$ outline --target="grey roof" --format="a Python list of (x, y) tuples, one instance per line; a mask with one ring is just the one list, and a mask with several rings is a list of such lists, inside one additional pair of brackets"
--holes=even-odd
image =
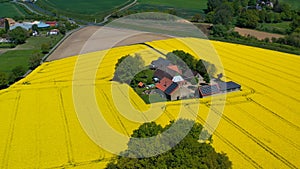
[(151, 66), (152, 65), (156, 67), (160, 67), (165, 66), (163, 67), (169, 66), (171, 62), (170, 61), (160, 57), (159, 59), (158, 57), (158, 59), (151, 62)]
[(217, 84), (213, 85), (209, 85), (201, 86), (199, 89), (201, 95), (203, 96), (207, 96), (221, 92), (220, 91), (220, 90)]
[(218, 82), (218, 84), (220, 88), (221, 91), (225, 91), (229, 90), (240, 89), (241, 87), (242, 86), (232, 81), (228, 81), (230, 82)]

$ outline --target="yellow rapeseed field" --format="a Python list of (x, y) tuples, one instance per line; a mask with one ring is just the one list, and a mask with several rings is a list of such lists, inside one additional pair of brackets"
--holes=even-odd
[[(117, 61), (120, 57), (129, 54), (133, 55), (139, 53), (148, 65), (155, 58), (163, 56), (144, 44), (113, 48), (108, 51), (101, 51), (44, 63), (28, 76), (7, 89), (0, 91), (0, 168), (104, 168), (106, 164), (114, 155), (96, 144), (92, 138), (105, 139), (95, 131), (89, 137), (82, 127), (75, 110), (73, 87), (82, 89), (88, 94), (89, 89), (93, 89), (98, 109), (111, 127), (121, 134), (128, 136), (140, 125), (139, 121), (132, 120), (130, 114), (137, 115), (141, 120), (148, 121), (154, 120), (163, 125), (168, 124), (170, 120), (175, 119), (181, 111), (195, 117), (203, 125), (209, 111), (211, 98), (197, 99), (147, 105), (142, 100), (133, 90), (126, 85), (111, 81)], [(224, 68), (225, 77), (242, 85), (242, 91), (227, 94), (225, 108), (219, 124), (213, 136), (213, 145), (217, 151), (227, 153), (235, 168), (300, 168), (300, 116), (299, 112), (300, 98), (300, 77), (299, 73), (300, 61), (299, 56), (240, 45), (211, 41), (219, 56)], [(157, 41), (146, 43), (165, 53), (179, 48), (206, 60), (213, 62), (215, 58), (210, 57), (212, 51), (204, 45), (196, 51), (191, 51), (190, 47), (208, 43), (208, 41), (190, 38), (182, 38)], [(88, 113), (95, 110), (89, 107), (93, 105), (89, 100), (89, 95), (81, 95), (84, 99), (79, 107)], [(75, 71), (77, 78), (73, 77)], [(112, 144), (117, 140), (111, 140)], [(222, 66), (217, 64), (218, 69)], [(199, 56), (194, 53), (201, 53)], [(80, 65), (77, 60), (81, 60)]]

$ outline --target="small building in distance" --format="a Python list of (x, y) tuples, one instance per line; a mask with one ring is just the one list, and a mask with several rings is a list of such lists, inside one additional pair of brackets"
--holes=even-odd
[(12, 25), (10, 25), (10, 30), (12, 30), (16, 28), (17, 27), (22, 27), (23, 29), (30, 30), (34, 24), (36, 24), (38, 28), (48, 28), (51, 26), (43, 22), (39, 21), (33, 21), (35, 22), (30, 22), (16, 23)]
[(56, 27), (57, 25), (57, 21), (46, 21), (45, 23), (49, 25), (51, 27)]
[(47, 31), (47, 35), (58, 35), (60, 31), (57, 29), (53, 29), (48, 32)]

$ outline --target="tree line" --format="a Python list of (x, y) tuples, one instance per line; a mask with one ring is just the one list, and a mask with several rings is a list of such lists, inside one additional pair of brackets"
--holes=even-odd
[[(136, 138), (146, 138), (155, 136), (159, 137), (153, 142), (138, 142), (131, 138), (128, 144), (128, 148), (118, 156), (112, 159), (105, 168), (110, 169), (121, 169), (125, 168), (129, 169), (133, 168), (137, 169), (142, 168), (160, 169), (165, 168), (203, 168), (207, 169), (211, 168), (220, 169), (228, 169), (233, 167), (231, 162), (225, 153), (219, 153), (209, 144), (213, 141), (210, 137), (210, 143), (202, 143), (198, 142), (200, 133), (203, 127), (199, 123), (195, 123), (191, 120), (180, 119), (175, 122), (173, 121), (168, 125), (164, 127), (154, 122), (144, 123), (138, 129), (134, 131), (131, 137)], [(150, 152), (156, 152), (166, 148), (168, 146), (170, 150), (153, 157), (143, 158)], [(187, 133), (187, 134), (182, 140), (178, 140)]]
[[(292, 9), (291, 6), (283, 1), (275, 0), (208, 0), (205, 21), (214, 24), (211, 31), (211, 35), (214, 37), (220, 37), (227, 38), (227, 40), (231, 38), (234, 39), (241, 38), (239, 35), (233, 32), (233, 27), (238, 26), (244, 28), (249, 28), (253, 29), (257, 28), (260, 23), (278, 23), (288, 21), (291, 23), (289, 25), (283, 33), (286, 35), (284, 38), (274, 39), (265, 39), (264, 42), (271, 42), (283, 45), (275, 45), (272, 47), (280, 46), (288, 50), (289, 47), (285, 47), (284, 45), (292, 46), (298, 48), (300, 47), (300, 11)], [(252, 36), (249, 40), (253, 39)]]

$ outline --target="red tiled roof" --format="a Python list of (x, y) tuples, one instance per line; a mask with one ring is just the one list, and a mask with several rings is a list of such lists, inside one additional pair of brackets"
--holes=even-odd
[(182, 72), (178, 67), (177, 65), (170, 65), (168, 66), (167, 67), (167, 68), (176, 72), (180, 74), (182, 74)]
[(140, 87), (142, 87), (144, 84), (141, 82), (139, 82), (138, 85)]
[(49, 26), (56, 26), (57, 22), (55, 21), (48, 21), (44, 23), (51, 25)]
[(172, 80), (165, 77), (164, 78), (160, 80), (160, 82), (156, 84), (156, 87), (162, 91), (164, 91), (173, 83)]

